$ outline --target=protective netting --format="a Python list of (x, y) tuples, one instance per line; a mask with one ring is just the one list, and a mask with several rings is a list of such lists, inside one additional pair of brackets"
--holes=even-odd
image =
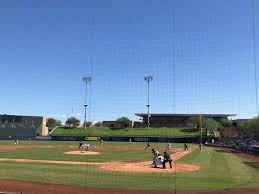
[[(11, 57), (5, 53), (9, 48), (3, 37), (0, 40), (6, 47), (0, 55), (5, 65), (2, 69), (4, 75), (0, 79), (0, 83), (8, 83), (12, 72), (19, 71), (26, 75), (26, 79), (20, 82), (24, 89), (17, 88), (17, 93), (12, 93), (6, 84), (2, 84), (3, 98), (10, 94), (19, 96), (20, 100), (10, 97), (14, 105), (7, 105), (5, 100), (0, 105), (7, 114), (17, 114), (17, 106), (21, 115), (34, 114), (45, 115), (59, 119), (64, 123), (68, 117), (75, 117), (81, 120), (81, 131), (75, 127), (72, 135), (68, 137), (63, 134), (52, 135), (57, 139), (61, 136), (65, 136), (64, 140), (76, 140), (76, 142), (51, 142), (51, 146), (41, 153), (41, 147), (31, 147), (32, 151), (7, 150), (10, 148), (1, 148), (0, 177), (31, 181), (31, 171), (36, 173), (43, 172), (37, 176), (33, 176), (36, 182), (41, 182), (65, 185), (73, 185), (82, 192), (108, 192), (106, 193), (148, 191), (174, 193), (187, 190), (218, 190), (223, 194), (225, 189), (238, 189), (248, 187), (258, 187), (258, 162), (250, 163), (239, 158), (237, 154), (229, 154), (230, 150), (223, 149), (238, 145), (241, 153), (243, 142), (247, 145), (252, 142), (254, 137), (244, 137), (252, 139), (229, 139), (218, 143), (216, 148), (205, 147), (202, 143), (208, 142), (204, 140), (203, 128), (214, 117), (223, 122), (228, 116), (210, 116), (214, 114), (237, 114), (229, 117), (229, 123), (237, 119), (235, 124), (239, 125), (239, 119), (246, 119), (258, 116), (258, 32), (259, 2), (255, 0), (219, 0), (215, 1), (201, 0), (192, 1), (182, 0), (147, 0), (139, 1), (127, 0), (65, 2), (63, 6), (56, 2), (52, 4), (33, 4), (38, 12), (17, 12), (24, 16), (23, 21), (29, 20), (33, 24), (27, 26), (35, 25), (34, 33), (24, 30), (34, 39), (27, 44), (20, 34), (14, 44), (11, 38), (6, 39), (16, 46), (19, 44), (24, 50), (14, 51), (22, 62), (32, 64), (16, 71), (17, 66), (10, 63)], [(168, 114), (159, 124), (169, 122), (191, 124), (195, 127), (178, 126), (170, 127), (163, 125), (157, 128), (161, 133), (156, 132), (149, 123), (155, 113)], [(141, 135), (131, 134), (133, 129), (126, 125), (122, 133), (113, 122), (120, 117), (126, 117), (143, 125), (134, 130), (142, 131)], [(112, 126), (104, 128), (102, 134), (98, 130), (91, 128), (84, 129), (95, 131), (86, 136), (83, 130), (84, 122), (95, 123), (99, 121), (110, 122)], [(166, 169), (162, 169), (163, 162), (156, 166), (154, 161), (167, 158), (167, 154), (172, 157), (172, 169), (167, 162)], [(91, 144), (89, 150), (82, 149), (76, 145), (79, 140)], [(184, 114), (172, 121), (168, 118), (174, 113)], [(10, 16), (0, 6), (0, 16)], [(38, 64), (37, 71), (30, 72), (34, 63)], [(217, 137), (208, 138), (209, 143), (214, 143)], [(152, 148), (159, 152), (154, 159)], [(35, 44), (39, 44), (37, 52), (33, 53)], [(236, 126), (227, 123), (230, 131)], [(1, 18), (3, 25), (3, 31), (8, 27)], [(69, 126), (65, 125), (63, 132), (67, 133)], [(107, 136), (100, 137), (104, 134), (113, 134), (112, 138)], [(21, 166), (13, 166), (15, 162), (21, 163)], [(45, 30), (46, 34), (34, 35)], [(89, 151), (99, 153), (90, 156)], [(45, 187), (51, 193), (53, 187)], [(10, 175), (18, 172), (17, 178)], [(46, 162), (46, 160), (57, 161), (56, 163)], [(134, 115), (141, 112), (144, 116)], [(42, 154), (36, 157), (36, 151)], [(69, 155), (72, 150), (77, 153)], [(30, 61), (30, 53), (34, 59)], [(67, 163), (74, 160), (75, 164)], [(118, 141), (108, 141), (113, 138)], [(24, 161), (14, 161), (18, 158)], [(11, 170), (17, 167), (17, 172)]]

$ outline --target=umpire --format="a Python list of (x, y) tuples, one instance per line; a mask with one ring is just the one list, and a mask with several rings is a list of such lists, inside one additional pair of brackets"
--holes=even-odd
[(167, 152), (164, 152), (164, 159), (163, 164), (163, 168), (166, 169), (166, 163), (169, 162), (170, 167), (172, 170), (172, 160), (170, 156)]

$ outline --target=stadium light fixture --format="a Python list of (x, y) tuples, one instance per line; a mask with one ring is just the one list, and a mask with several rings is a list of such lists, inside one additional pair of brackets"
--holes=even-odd
[(147, 120), (147, 128), (151, 127), (150, 126), (150, 83), (153, 79), (153, 76), (149, 75), (148, 76), (144, 76), (144, 79), (147, 83), (148, 96), (147, 97), (147, 106), (146, 104), (147, 108), (147, 113), (148, 111)]
[(92, 81), (91, 80), (91, 77), (89, 76), (85, 76), (87, 77), (83, 77), (82, 80), (85, 84), (85, 97), (84, 101), (85, 99), (84, 106), (84, 129), (86, 129), (86, 110), (88, 105), (87, 104), (87, 90), (88, 82)]

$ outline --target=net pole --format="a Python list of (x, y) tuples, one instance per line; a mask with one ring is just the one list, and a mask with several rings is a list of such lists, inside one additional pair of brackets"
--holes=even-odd
[[(89, 103), (88, 114), (88, 118), (90, 124), (91, 121), (91, 115), (92, 101), (92, 82), (90, 82), (89, 87)], [(93, 64), (92, 66), (92, 56), (90, 56), (90, 77), (92, 78), (93, 71), (92, 68)]]
[(256, 110), (256, 114), (257, 118), (259, 116), (258, 107), (258, 85), (257, 78), (258, 80), (257, 71), (257, 64), (256, 47), (256, 42), (255, 25), (255, 2), (256, 4), (255, 0), (252, 0), (252, 32), (253, 36), (252, 34), (253, 42), (253, 55), (254, 67), (254, 71), (255, 87), (255, 96)]
[[(172, 112), (175, 113), (176, 107), (176, 94), (175, 90), (176, 86), (175, 69), (175, 4), (174, 0), (170, 0), (169, 3), (170, 3), (169, 8), (169, 14), (172, 21), (170, 26), (169, 24), (170, 31), (171, 29), (171, 34), (172, 50), (172, 86), (172, 102)], [(175, 159), (174, 166), (174, 188), (173, 192), (176, 194), (177, 192), (177, 185), (176, 180), (177, 182), (176, 167), (176, 161)], [(174, 130), (174, 136), (176, 139), (176, 127)]]

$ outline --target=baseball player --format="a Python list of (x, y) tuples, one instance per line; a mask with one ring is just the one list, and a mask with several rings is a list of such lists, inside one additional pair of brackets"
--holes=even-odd
[(18, 144), (17, 145), (19, 144), (19, 140), (17, 139), (16, 139), (14, 144)]
[(188, 150), (188, 146), (185, 142), (184, 145), (184, 151)]
[(79, 151), (80, 149), (81, 148), (83, 144), (80, 140), (79, 145)]
[(104, 139), (100, 138), (100, 144), (103, 146), (104, 141), (102, 140)]
[(150, 146), (151, 148), (151, 143), (149, 142), (148, 142), (144, 150), (147, 150)]
[(202, 150), (202, 143), (199, 143), (199, 149)]
[(170, 150), (172, 146), (170, 142), (168, 140), (168, 143), (166, 145), (166, 150), (164, 151)]
[(157, 168), (161, 165), (165, 164), (164, 163), (164, 157), (159, 154), (156, 158), (154, 162), (154, 167)]
[(84, 144), (80, 147), (86, 150), (87, 152), (88, 150), (91, 146), (91, 144)]
[(166, 163), (169, 162), (170, 167), (172, 170), (172, 160), (170, 155), (166, 152), (164, 152), (164, 156), (163, 165), (164, 170), (166, 167)]
[(155, 164), (156, 158), (160, 155), (159, 152), (160, 151), (158, 151), (153, 148), (152, 147), (153, 161), (154, 166)]

